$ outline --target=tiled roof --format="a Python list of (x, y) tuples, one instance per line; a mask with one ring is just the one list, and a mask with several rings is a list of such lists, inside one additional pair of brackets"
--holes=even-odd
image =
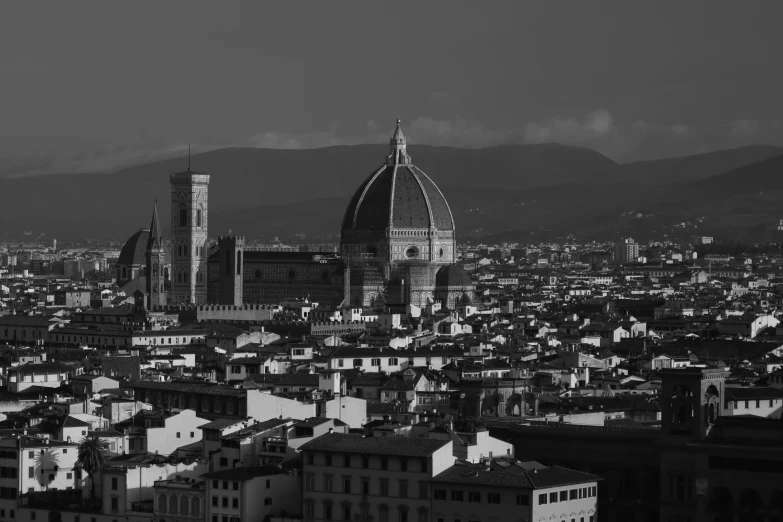
[(511, 460), (493, 460), (489, 467), (478, 464), (458, 463), (433, 478), (433, 482), (454, 484), (477, 485), (521, 489), (541, 489), (595, 482), (601, 480), (597, 476), (564, 468), (557, 466), (547, 467), (535, 462), (522, 462)]
[(779, 399), (783, 398), (783, 390), (769, 387), (739, 388), (726, 387), (725, 390), (726, 401), (739, 400), (750, 400), (773, 399)]
[(241, 423), (242, 421), (237, 420), (233, 419), (220, 418), (206, 424), (199, 426), (198, 429), (207, 430), (221, 430)]
[(293, 373), (285, 373), (281, 374), (251, 374), (245, 379), (257, 383), (264, 383), (285, 386), (318, 387), (319, 383), (319, 378), (317, 374)]
[(90, 424), (81, 420), (75, 418), (71, 416), (65, 418), (62, 428), (70, 428), (83, 427), (90, 426)]
[(420, 457), (427, 457), (451, 442), (443, 440), (399, 437), (390, 437), (370, 438), (344, 434), (330, 433), (321, 436), (301, 446), (301, 451), (318, 451), (391, 456)]
[(246, 396), (246, 390), (211, 384), (207, 383), (167, 382), (166, 383), (147, 381), (142, 381), (129, 384), (129, 387), (135, 389), (160, 390), (164, 391), (190, 393), (196, 393), (212, 395), (231, 396), (242, 397)]

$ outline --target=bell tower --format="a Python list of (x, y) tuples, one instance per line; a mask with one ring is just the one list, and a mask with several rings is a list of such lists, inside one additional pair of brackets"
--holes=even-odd
[(661, 399), (662, 431), (666, 435), (675, 437), (682, 436), (697, 440), (705, 439), (718, 417), (728, 414), (725, 406), (725, 379), (731, 375), (728, 368), (682, 368), (659, 370), (662, 381)]
[(204, 304), (207, 300), (207, 264), (208, 196), (209, 174), (191, 171), (189, 160), (188, 170), (170, 175), (172, 201), (171, 232), (172, 267), (170, 272), (171, 286), (171, 304)]
[(166, 304), (165, 281), (164, 274), (165, 268), (165, 252), (159, 222), (156, 202), (154, 207), (152, 219), (150, 227), (149, 237), (145, 252), (146, 258), (146, 276), (147, 310), (153, 310), (158, 307)]

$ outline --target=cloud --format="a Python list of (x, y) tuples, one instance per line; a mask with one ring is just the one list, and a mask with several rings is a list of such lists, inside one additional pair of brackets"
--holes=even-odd
[(432, 92), (430, 95), (430, 101), (441, 104), (448, 105), (456, 105), (461, 104), (461, 99), (459, 96), (451, 94), (444, 92)]
[(752, 119), (741, 119), (733, 122), (729, 125), (731, 131), (735, 136), (744, 137), (751, 137), (755, 136), (759, 129), (759, 124), (758, 120)]
[[(739, 119), (716, 126), (700, 128), (681, 122), (663, 124), (646, 121), (620, 122), (606, 109), (599, 109), (582, 115), (555, 117), (538, 121), (521, 122), (513, 128), (492, 128), (462, 117), (440, 118), (421, 116), (403, 122), (403, 130), (411, 146), (420, 144), (472, 148), (514, 144), (536, 144), (553, 142), (590, 148), (619, 162), (680, 156), (759, 143), (778, 145), (783, 144), (783, 127), (777, 121), (765, 123), (754, 119)], [(72, 144), (64, 151), (30, 151), (22, 154), (10, 148), (6, 154), (0, 154), (0, 177), (13, 177), (55, 173), (108, 172), (135, 165), (186, 155), (188, 145), (179, 141), (168, 141), (162, 136), (149, 135), (134, 141), (115, 144), (108, 143), (88, 149)], [(360, 129), (356, 134), (349, 134), (339, 120), (330, 122), (325, 130), (304, 133), (276, 130), (267, 130), (248, 136), (195, 145), (192, 150), (197, 153), (228, 146), (237, 146), (282, 149), (309, 149), (330, 146), (387, 143), (394, 127), (393, 122), (379, 125), (372, 119), (362, 126), (347, 126)]]

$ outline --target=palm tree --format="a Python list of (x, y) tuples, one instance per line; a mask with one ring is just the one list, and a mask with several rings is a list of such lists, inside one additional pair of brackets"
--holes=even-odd
[(95, 500), (95, 488), (94, 473), (102, 468), (106, 461), (109, 443), (97, 436), (88, 436), (81, 439), (78, 445), (78, 452), (77, 463), (90, 478), (91, 486), (91, 499)]

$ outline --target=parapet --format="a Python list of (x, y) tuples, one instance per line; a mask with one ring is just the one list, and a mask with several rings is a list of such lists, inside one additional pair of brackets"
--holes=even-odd
[(245, 246), (245, 236), (218, 236), (218, 245), (225, 244), (228, 246), (234, 245), (239, 246)]

